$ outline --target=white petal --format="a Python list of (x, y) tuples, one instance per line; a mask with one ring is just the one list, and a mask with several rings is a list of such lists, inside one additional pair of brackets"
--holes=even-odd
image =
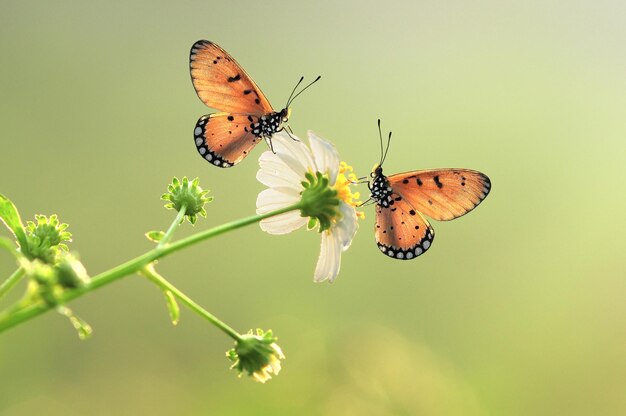
[(294, 172), (303, 180), (306, 172), (315, 170), (315, 164), (310, 150), (296, 137), (297, 141), (292, 139), (284, 131), (276, 134), (272, 137), (272, 144), (277, 156)]
[(355, 208), (341, 201), (339, 208), (339, 210), (342, 216), (340, 220), (331, 228), (331, 232), (335, 235), (343, 251), (348, 249), (358, 229), (358, 223)]
[(333, 282), (339, 273), (342, 248), (335, 235), (328, 231), (322, 233), (320, 253), (314, 275), (314, 282), (321, 282), (327, 280)]
[(302, 190), (301, 181), (303, 181), (305, 177), (301, 177), (299, 173), (295, 172), (278, 156), (270, 151), (266, 151), (260, 156), (259, 161), (260, 168), (256, 176), (260, 182), (269, 187), (291, 187), (297, 189)]
[(257, 208), (257, 214), (262, 214), (292, 205), (297, 203), (300, 199), (299, 191), (288, 187), (280, 187), (278, 188), (269, 188), (264, 190), (258, 195), (256, 204)]
[(329, 176), (329, 181), (331, 185), (334, 185), (336, 180), (340, 161), (338, 153), (334, 145), (316, 135), (313, 131), (309, 130), (308, 134), (311, 150), (318, 170), (322, 173), (327, 173)]
[(260, 226), (262, 230), (270, 234), (280, 235), (289, 233), (303, 226), (308, 222), (308, 218), (303, 217), (300, 215), (300, 211), (292, 211), (265, 219), (260, 222)]

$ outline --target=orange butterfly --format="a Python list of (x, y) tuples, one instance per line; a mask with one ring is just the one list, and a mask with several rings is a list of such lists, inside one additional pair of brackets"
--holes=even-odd
[(303, 79), (301, 78), (290, 96), (284, 109), (278, 112), (274, 110), (267, 99), (255, 83), (229, 54), (216, 44), (205, 40), (200, 40), (193, 45), (190, 52), (190, 69), (193, 85), (199, 97), (206, 105), (217, 109), (222, 112), (202, 116), (195, 125), (194, 138), (197, 149), (201, 156), (213, 165), (224, 168), (230, 167), (240, 162), (261, 139), (265, 139), (272, 148), (271, 137), (275, 133), (283, 130), (282, 124), (288, 121), (290, 114), (289, 104), (301, 93), (320, 78), (318, 78), (294, 96), (294, 92)]
[(408, 260), (419, 256), (429, 249), (434, 239), (434, 230), (424, 216), (425, 215), (435, 220), (444, 221), (455, 219), (471, 211), (483, 201), (490, 192), (491, 182), (483, 173), (467, 169), (444, 169), (420, 170), (385, 176), (383, 173), (382, 164), (386, 158), (391, 136), (390, 132), (386, 148), (383, 153), (383, 143), (380, 131), (380, 120), (378, 120), (379, 133), (381, 142), (381, 159), (371, 174), (372, 181), (367, 183), (371, 193), (370, 199), (376, 202), (376, 223), (375, 234), (378, 247), (387, 256), (397, 259)]

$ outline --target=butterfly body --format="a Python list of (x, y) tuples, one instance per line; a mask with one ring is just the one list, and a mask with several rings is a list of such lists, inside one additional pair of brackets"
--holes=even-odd
[(379, 164), (374, 170), (374, 177), (371, 183), (372, 184), (368, 184), (371, 194), (371, 198), (379, 205), (385, 208), (390, 207), (394, 202), (392, 197), (393, 191), (390, 185), (388, 178), (383, 174), (382, 168)]

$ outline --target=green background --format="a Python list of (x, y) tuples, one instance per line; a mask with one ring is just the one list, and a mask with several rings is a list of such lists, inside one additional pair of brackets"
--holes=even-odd
[[(93, 338), (81, 343), (67, 321), (52, 312), (0, 336), (0, 415), (272, 414), (290, 415), (626, 415), (626, 263), (624, 259), (626, 130), (626, 6), (620, 1), (343, 2), (211, 1), (154, 2), (2, 1), (0, 5), (0, 190), (17, 204), (25, 220), (37, 213), (58, 213), (74, 235), (73, 246), (93, 275), (151, 248), (143, 232), (166, 228), (173, 216), (158, 199), (172, 175), (198, 177), (215, 198), (196, 230), (252, 214), (261, 184), (254, 180), (262, 144), (238, 167), (222, 171), (199, 158), (191, 137), (197, 117), (210, 112), (197, 98), (188, 76), (188, 48), (198, 39), (214, 40), (231, 53), (258, 83), (275, 107), (281, 107), (300, 75), (323, 79), (295, 102), (290, 125), (302, 138), (310, 128), (336, 144), (342, 157), (364, 176), (379, 158), (376, 118), (395, 136), (385, 167), (388, 173), (424, 168), (467, 166), (490, 175), (494, 191), (476, 211), (456, 221), (434, 224), (438, 237), (427, 255), (406, 263), (379, 255), (373, 236), (373, 210), (370, 206), (334, 285), (311, 282), (319, 247), (319, 235), (302, 230), (283, 237), (269, 236), (254, 225), (176, 254), (159, 263), (159, 270), (193, 298), (240, 331), (258, 327), (274, 329), (287, 356), (281, 375), (265, 385), (236, 377), (224, 356), (232, 341), (186, 309), (178, 326), (171, 327), (160, 291), (140, 277), (132, 276), (71, 303), (71, 307), (96, 329)], [(7, 276), (16, 268), (9, 254), (0, 253), (0, 273)], [(176, 236), (194, 232), (187, 224)]]

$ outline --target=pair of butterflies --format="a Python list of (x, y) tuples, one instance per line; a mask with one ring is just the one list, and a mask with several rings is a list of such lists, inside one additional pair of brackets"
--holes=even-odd
[[(276, 112), (260, 89), (241, 67), (229, 54), (216, 44), (202, 39), (192, 46), (190, 54), (190, 68), (193, 85), (200, 99), (208, 106), (221, 112), (202, 116), (195, 125), (194, 138), (197, 149), (201, 156), (213, 165), (224, 168), (230, 167), (242, 161), (261, 139), (265, 139), (271, 147), (271, 139), (274, 133), (282, 131), (290, 115), (290, 104), (298, 95), (318, 79), (294, 95), (300, 81), (290, 96), (284, 109)], [(381, 134), (381, 159), (372, 172), (368, 187), (371, 193), (370, 200), (376, 203), (376, 223), (375, 234), (378, 247), (385, 254), (392, 258), (406, 260), (416, 258), (431, 247), (434, 237), (434, 230), (424, 216), (441, 221), (451, 220), (466, 214), (480, 204), (490, 192), (491, 184), (487, 176), (477, 171), (466, 169), (444, 169), (420, 170), (385, 176), (382, 168), (389, 146), (390, 135), (384, 152)]]

